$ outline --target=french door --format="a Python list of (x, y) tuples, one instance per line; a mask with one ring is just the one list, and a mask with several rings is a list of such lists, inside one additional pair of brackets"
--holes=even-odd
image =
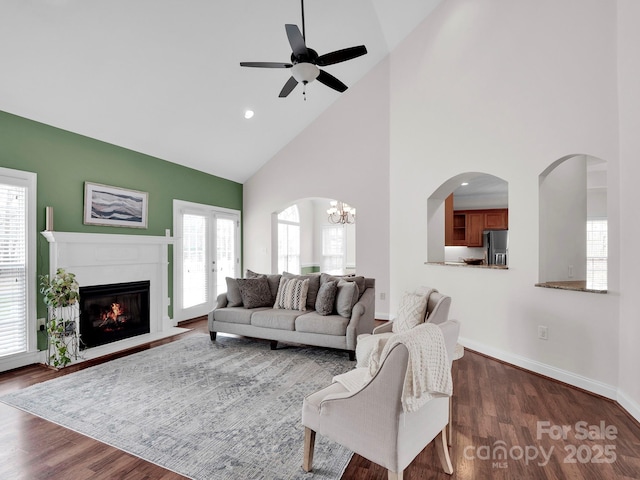
[(182, 201), (174, 200), (174, 235), (177, 239), (174, 249), (174, 320), (180, 321), (205, 315), (214, 307), (217, 296), (226, 291), (226, 277), (240, 277), (240, 211)]

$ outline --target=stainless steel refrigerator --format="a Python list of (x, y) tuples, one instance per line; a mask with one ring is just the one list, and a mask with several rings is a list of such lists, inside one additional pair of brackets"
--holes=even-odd
[(483, 243), (487, 264), (492, 265), (507, 265), (508, 241), (508, 230), (485, 230), (483, 233)]

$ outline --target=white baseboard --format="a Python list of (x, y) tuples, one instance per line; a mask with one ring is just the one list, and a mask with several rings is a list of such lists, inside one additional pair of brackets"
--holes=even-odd
[(640, 422), (640, 405), (628, 396), (622, 391), (618, 389), (618, 398), (617, 400), (621, 407), (625, 409), (632, 417), (636, 419), (636, 421)]
[(569, 371), (565, 370), (498, 349), (467, 339), (461, 337), (458, 342), (468, 348), (478, 352), (514, 365), (568, 384), (602, 396), (617, 401), (619, 397), (619, 392), (617, 387), (582, 376)]
[(390, 315), (387, 313), (383, 313), (375, 312), (375, 319), (382, 320), (390, 320)]

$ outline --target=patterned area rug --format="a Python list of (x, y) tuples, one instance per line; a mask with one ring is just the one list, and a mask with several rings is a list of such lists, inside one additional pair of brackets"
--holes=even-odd
[(285, 347), (272, 352), (267, 342), (219, 336), (215, 343), (206, 335), (190, 337), (61, 377), (0, 397), (1, 401), (113, 446), (188, 477), (205, 480), (240, 479), (307, 479), (320, 480), (340, 478), (352, 455), (350, 451), (318, 435), (316, 442), (313, 473), (305, 473), (301, 468), (303, 452), (302, 401), (305, 396), (329, 384), (333, 376), (354, 368), (344, 352), (308, 347)]

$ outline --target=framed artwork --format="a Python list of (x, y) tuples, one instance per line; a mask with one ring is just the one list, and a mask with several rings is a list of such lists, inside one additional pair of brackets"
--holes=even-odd
[(147, 228), (148, 193), (139, 191), (104, 185), (89, 182), (85, 182), (84, 209), (84, 224), (90, 225), (113, 226), (137, 228)]

